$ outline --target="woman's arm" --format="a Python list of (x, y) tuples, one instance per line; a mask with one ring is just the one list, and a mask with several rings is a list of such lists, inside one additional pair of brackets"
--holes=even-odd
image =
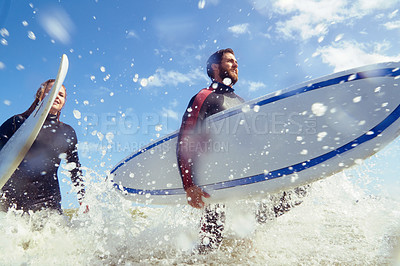
[(68, 135), (69, 140), (67, 141), (70, 143), (66, 158), (68, 171), (71, 173), (71, 180), (74, 185), (78, 190), (77, 195), (78, 193), (78, 200), (80, 203), (83, 199), (85, 193), (84, 184), (82, 176), (81, 166), (78, 155), (77, 143), (77, 139), (75, 131), (70, 127), (71, 131)]
[(0, 127), (0, 151), (8, 141), (13, 135), (16, 131), (22, 124), (24, 121), (24, 120), (21, 116), (15, 115), (17, 116), (14, 116), (5, 121)]

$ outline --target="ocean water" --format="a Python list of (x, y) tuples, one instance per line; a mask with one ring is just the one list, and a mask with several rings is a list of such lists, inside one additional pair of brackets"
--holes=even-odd
[[(86, 214), (79, 210), (70, 218), (47, 212), (26, 215), (13, 211), (6, 213), (0, 213), (0, 265), (232, 265), (400, 265), (400, 203), (398, 199), (376, 192), (376, 186), (371, 186), (375, 181), (362, 172), (355, 174), (341, 173), (317, 182), (312, 185), (302, 203), (279, 217), (270, 219), (261, 224), (256, 221), (255, 215), (259, 200), (244, 200), (227, 204), (225, 238), (220, 248), (207, 254), (199, 254), (193, 251), (198, 241), (198, 228), (201, 215), (201, 211), (185, 206), (152, 207), (134, 206), (111, 188), (107, 182), (93, 182), (88, 188), (86, 199), (90, 206), (90, 211)], [(268, 199), (263, 199), (265, 205), (272, 204)]]

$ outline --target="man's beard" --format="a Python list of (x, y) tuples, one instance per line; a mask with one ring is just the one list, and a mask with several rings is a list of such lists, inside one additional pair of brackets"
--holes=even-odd
[[(219, 70), (219, 75), (224, 84), (228, 86), (230, 85), (234, 85), (238, 80), (238, 76), (234, 74), (228, 73), (230, 72), (225, 69), (223, 69), (220, 65)], [(229, 84), (226, 84), (227, 83)]]

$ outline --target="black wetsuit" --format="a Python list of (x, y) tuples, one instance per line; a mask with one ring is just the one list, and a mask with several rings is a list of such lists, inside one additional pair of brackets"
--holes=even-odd
[[(71, 175), (71, 179), (74, 185), (78, 187), (80, 200), (83, 195), (83, 183), (81, 178), (80, 163), (78, 158), (76, 133), (71, 126), (58, 121), (55, 115), (49, 115), (45, 121), (43, 126), (32, 146), (19, 166), (5, 185), (1, 190), (0, 206), (4, 211), (13, 206), (26, 212), (30, 210), (35, 211), (43, 209), (53, 209), (61, 212), (61, 195), (57, 173), (62, 158), (66, 160), (68, 169)], [(16, 115), (7, 120), (0, 128), (0, 150), (26, 119), (20, 115)]]
[(213, 83), (209, 88), (203, 89), (191, 99), (182, 120), (182, 124), (180, 130), (178, 138), (177, 153), (178, 162), (184, 188), (186, 189), (194, 185), (193, 178), (193, 163), (198, 153), (199, 152), (195, 149), (196, 145), (192, 145), (191, 142), (203, 141), (207, 142), (207, 139), (202, 140), (202, 135), (206, 137), (205, 119), (210, 116), (217, 113), (245, 102), (243, 99), (234, 93), (234, 89), (221, 83)]
[[(184, 188), (186, 189), (194, 185), (194, 169), (196, 158), (199, 152), (196, 148), (196, 143), (203, 142), (208, 143), (206, 118), (212, 115), (227, 109), (239, 105), (245, 101), (234, 93), (234, 89), (221, 83), (214, 83), (208, 88), (202, 90), (191, 99), (183, 117), (178, 139), (177, 152), (177, 158)], [(201, 229), (200, 233), (201, 243), (199, 247), (199, 252), (205, 252), (210, 249), (218, 247), (222, 241), (225, 221), (225, 206), (222, 204), (214, 204), (212, 205), (207, 205), (201, 221)], [(200, 147), (204, 146), (200, 143)]]

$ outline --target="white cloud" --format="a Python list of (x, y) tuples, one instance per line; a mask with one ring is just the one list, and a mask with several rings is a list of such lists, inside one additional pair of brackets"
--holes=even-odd
[(396, 56), (386, 56), (382, 53), (388, 48), (386, 43), (382, 43), (366, 44), (362, 44), (355, 42), (345, 41), (347, 42), (335, 43), (330, 46), (325, 46), (318, 49), (317, 52), (321, 57), (323, 62), (328, 64), (334, 67), (335, 72), (355, 67), (357, 67), (369, 64), (392, 61), (400, 61), (400, 54)]
[(249, 33), (249, 28), (248, 30), (249, 24), (247, 23), (243, 23), (245, 24), (240, 24), (229, 27), (228, 28), (229, 31), (237, 35), (248, 33)]
[(400, 29), (400, 20), (396, 21), (394, 21), (385, 23), (384, 26), (387, 28), (385, 29), (391, 30), (396, 29)]
[(171, 109), (168, 109), (164, 107), (162, 109), (162, 116), (164, 117), (171, 118), (175, 120), (179, 120), (178, 112), (175, 111)]
[(276, 22), (276, 30), (287, 38), (291, 38), (295, 39), (299, 37), (304, 40), (314, 37), (318, 37), (326, 35), (332, 25), (339, 23), (352, 23), (352, 19), (357, 18), (361, 18), (375, 11), (383, 10), (397, 7), (400, 2), (400, 0), (358, 0), (354, 1), (344, 0), (330, 1), (332, 0), (278, 0), (274, 1), (270, 0), (251, 0), (255, 9), (262, 14), (270, 16), (274, 14), (284, 15), (287, 19)]
[[(367, 0), (357, 0), (359, 1), (355, 1), (353, 6), (353, 10), (358, 9), (365, 12), (365, 13), (369, 13), (376, 10), (382, 10), (395, 7), (398, 7), (399, 1), (397, 0), (373, 0), (375, 1)], [(348, 1), (351, 3), (353, 2)]]
[(134, 38), (138, 38), (138, 36), (134, 30), (130, 30), (126, 32), (126, 38), (129, 39)]
[(175, 71), (167, 71), (162, 68), (156, 70), (155, 74), (147, 78), (147, 87), (162, 87), (170, 85), (176, 86), (181, 83), (184, 83), (190, 85), (194, 84), (200, 80), (208, 80), (208, 78), (202, 69), (198, 68), (190, 71), (187, 73), (182, 73)]
[[(314, 36), (318, 36), (325, 35), (328, 31), (328, 27), (331, 21), (340, 22), (348, 11), (343, 7), (346, 7), (346, 1), (340, 0), (336, 1), (324, 0), (320, 1), (308, 0), (285, 0), (271, 1), (269, 5), (264, 5), (265, 1), (260, 0), (256, 0), (254, 6), (259, 12), (264, 14), (271, 13), (276, 13), (280, 15), (284, 15), (289, 18), (279, 21), (276, 24), (278, 33), (279, 32), (288, 38), (297, 38), (297, 33), (303, 39), (308, 39)], [(271, 11), (265, 11), (268, 7)]]
[(248, 81), (249, 88), (249, 92), (253, 92), (267, 87), (264, 83), (260, 82), (254, 82), (250, 81), (249, 83)]

